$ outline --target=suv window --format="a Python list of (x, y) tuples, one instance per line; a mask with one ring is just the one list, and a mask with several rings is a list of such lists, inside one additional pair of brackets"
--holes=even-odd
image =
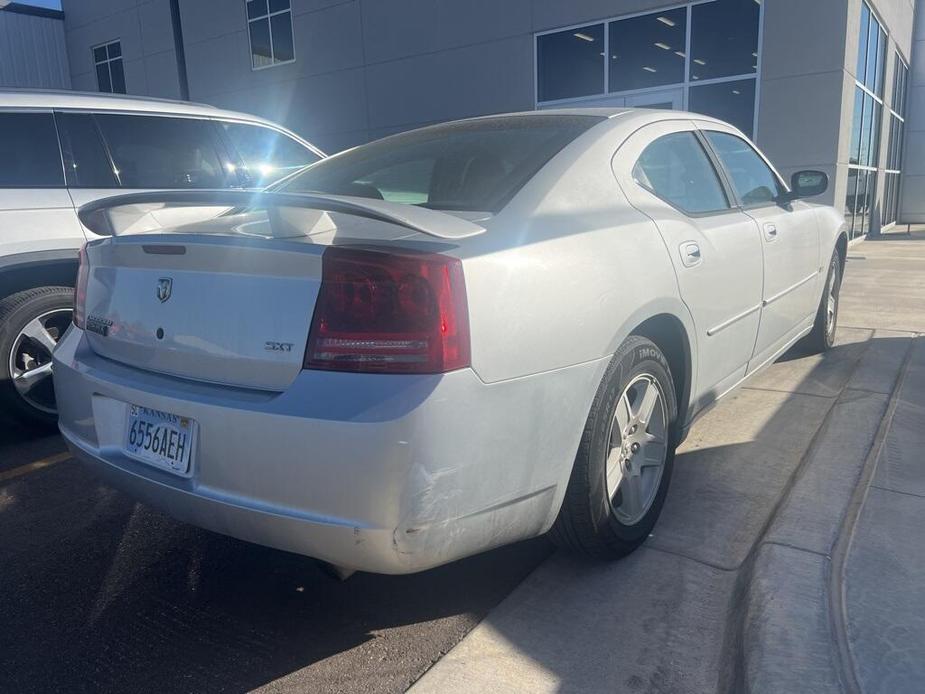
[(749, 143), (737, 136), (716, 131), (706, 131), (705, 135), (730, 176), (732, 186), (742, 205), (747, 207), (765, 205), (772, 203), (785, 191), (778, 178), (762, 158)]
[(108, 145), (118, 178), (123, 188), (207, 189), (228, 187), (233, 182), (233, 177), (222, 164), (212, 122), (198, 119), (148, 116), (97, 114), (96, 119), (102, 134)]
[(0, 113), (0, 187), (11, 188), (64, 187), (64, 175), (53, 115), (49, 113)]
[(223, 128), (237, 154), (244, 169), (244, 185), (248, 187), (264, 187), (308, 165), (318, 161), (320, 157), (297, 141), (284, 134), (266, 127), (238, 123), (222, 122)]
[(699, 214), (724, 210), (730, 206), (718, 175), (702, 146), (692, 131), (669, 134), (656, 139), (643, 151), (633, 170), (634, 179), (641, 185), (674, 206), (685, 212)]
[(61, 143), (68, 186), (74, 187), (95, 188), (115, 188), (117, 184), (112, 168), (102, 144), (91, 114), (57, 113), (56, 117)]

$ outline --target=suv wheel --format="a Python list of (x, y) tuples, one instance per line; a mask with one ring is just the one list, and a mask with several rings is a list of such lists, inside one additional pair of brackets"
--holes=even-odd
[(52, 425), (56, 422), (57, 415), (51, 370), (51, 354), (55, 346), (70, 324), (73, 304), (73, 289), (65, 287), (41, 287), (13, 294), (0, 302), (0, 401), (4, 409), (25, 422)]

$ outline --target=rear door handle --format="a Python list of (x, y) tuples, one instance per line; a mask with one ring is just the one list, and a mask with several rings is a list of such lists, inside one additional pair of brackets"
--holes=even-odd
[(686, 242), (681, 244), (679, 248), (682, 264), (686, 267), (694, 267), (702, 262), (702, 256), (700, 248), (698, 244), (694, 242)]
[(776, 239), (778, 232), (776, 225), (772, 223), (764, 223), (764, 229), (765, 235), (767, 240), (771, 241)]

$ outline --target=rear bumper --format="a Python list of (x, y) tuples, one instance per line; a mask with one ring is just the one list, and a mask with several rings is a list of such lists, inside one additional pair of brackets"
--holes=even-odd
[[(348, 568), (384, 573), (411, 573), (547, 531), (556, 516), (594, 391), (607, 362), (597, 362), (503, 383), (485, 384), (469, 369), (438, 376), (389, 376), (305, 371), (282, 393), (265, 393), (190, 382), (137, 370), (102, 358), (90, 351), (82, 331), (72, 328), (57, 346), (54, 368), (61, 431), (75, 456), (96, 466), (111, 484), (181, 520), (242, 539), (315, 557)], [(182, 478), (132, 459), (121, 453), (128, 405), (142, 405), (195, 419), (200, 429), (190, 478)]]

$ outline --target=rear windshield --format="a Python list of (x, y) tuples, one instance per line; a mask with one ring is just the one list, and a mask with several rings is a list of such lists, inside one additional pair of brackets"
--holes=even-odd
[(437, 209), (497, 212), (506, 204), (540, 168), (569, 143), (603, 119), (595, 116), (531, 115), (486, 118), (434, 126), (393, 136), (361, 146), (317, 163), (283, 184), (281, 190), (288, 192), (314, 192), (364, 197)]

